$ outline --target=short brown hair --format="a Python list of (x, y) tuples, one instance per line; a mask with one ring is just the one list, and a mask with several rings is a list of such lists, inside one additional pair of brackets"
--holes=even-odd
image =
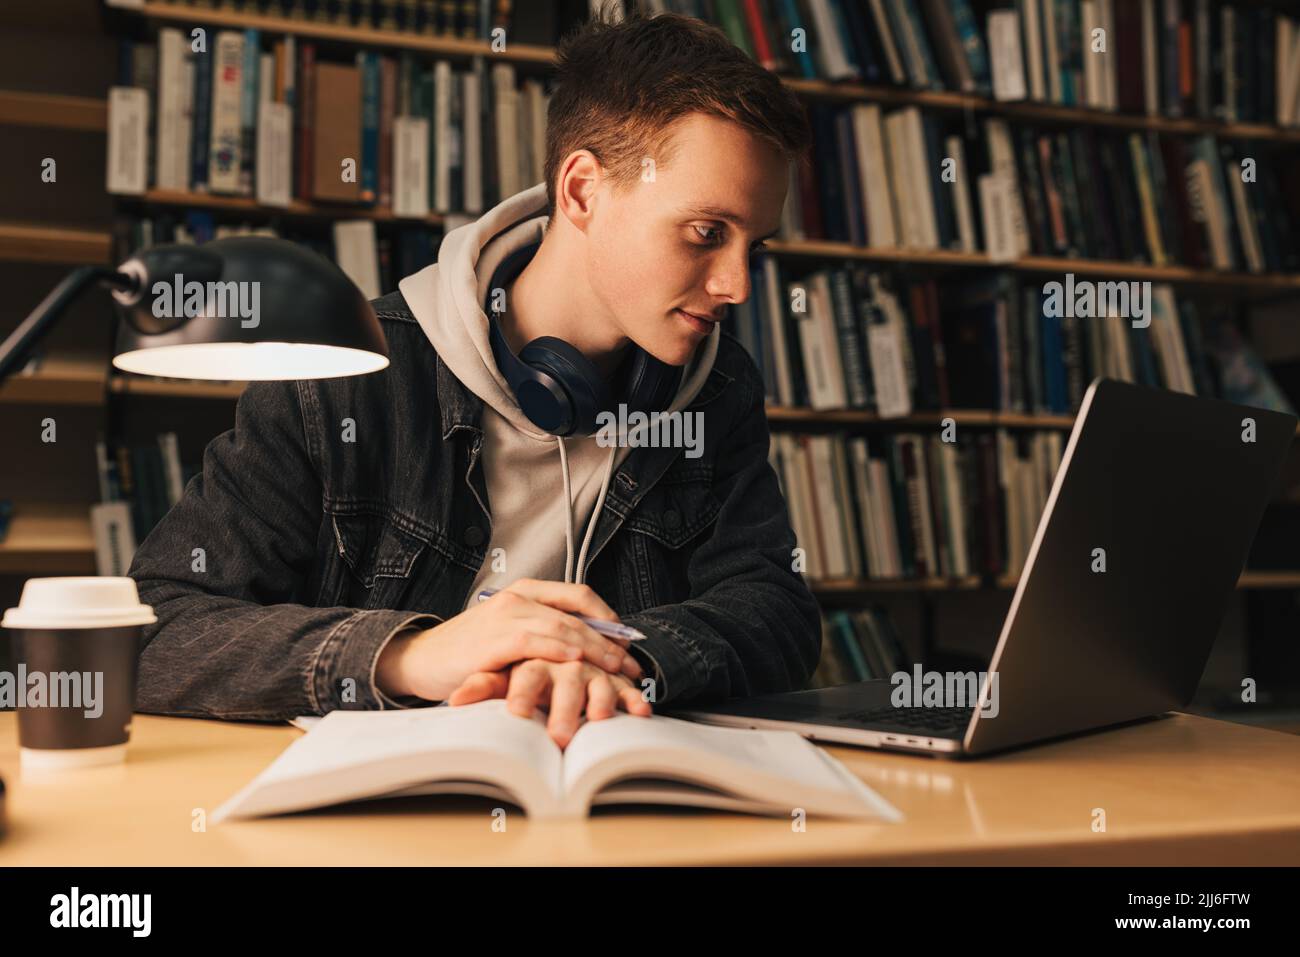
[(647, 17), (635, 13), (616, 23), (603, 11), (562, 38), (557, 49), (557, 70), (547, 118), (545, 170), (549, 218), (554, 216), (558, 173), (563, 160), (576, 150), (590, 149), (618, 187), (630, 184), (640, 175), (642, 156), (653, 155), (661, 166), (672, 158), (664, 154), (672, 122), (696, 112), (732, 120), (795, 160), (803, 157), (812, 141), (805, 109), (796, 96), (773, 74), (736, 47), (719, 28), (692, 17), (670, 13)]

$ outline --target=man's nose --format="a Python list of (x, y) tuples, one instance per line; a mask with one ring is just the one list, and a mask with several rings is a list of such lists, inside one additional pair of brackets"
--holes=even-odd
[(750, 296), (750, 261), (748, 255), (743, 252), (737, 255), (728, 255), (720, 267), (714, 271), (706, 285), (709, 295), (734, 304), (745, 302)]

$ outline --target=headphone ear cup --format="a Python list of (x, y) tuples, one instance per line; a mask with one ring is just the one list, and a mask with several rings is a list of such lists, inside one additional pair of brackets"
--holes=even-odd
[(684, 368), (669, 365), (657, 359), (639, 347), (635, 348), (628, 373), (624, 399), (631, 410), (649, 413), (665, 411), (669, 408), (679, 389)]
[(547, 430), (559, 436), (595, 434), (597, 428), (596, 418), (600, 411), (610, 409), (613, 404), (608, 387), (594, 364), (566, 341), (555, 337), (539, 337), (526, 345), (519, 354), (519, 360), (538, 372), (548, 375), (563, 389), (569, 401), (568, 428), (563, 431)]

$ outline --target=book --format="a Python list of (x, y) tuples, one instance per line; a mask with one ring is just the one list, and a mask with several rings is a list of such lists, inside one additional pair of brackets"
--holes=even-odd
[(148, 186), (149, 91), (136, 87), (116, 86), (110, 89), (108, 101), (108, 156), (106, 186), (108, 192), (126, 194), (142, 194)]
[(129, 504), (123, 500), (93, 504), (89, 509), (94, 543), (97, 575), (116, 577), (125, 576), (131, 564), (136, 546), (133, 530), (133, 521)]
[(509, 712), (502, 698), (456, 707), (441, 706), (397, 711), (332, 711), (316, 722), (252, 782), (215, 810), (212, 823), (300, 811), (370, 798), (441, 794), (478, 795), (519, 806), (530, 819), (584, 818), (595, 805), (632, 804), (690, 806), (786, 817), (797, 807), (812, 815), (898, 822), (902, 814), (848, 771), (838, 760), (794, 732), (745, 730), (707, 726), (661, 715), (646, 718), (623, 714), (583, 724), (563, 751), (550, 739), (540, 713), (524, 719)]
[(328, 63), (317, 63), (314, 70), (314, 114), (311, 129), (314, 139), (311, 149), (312, 159), (312, 199), (357, 203), (361, 197), (361, 78), (357, 66)]

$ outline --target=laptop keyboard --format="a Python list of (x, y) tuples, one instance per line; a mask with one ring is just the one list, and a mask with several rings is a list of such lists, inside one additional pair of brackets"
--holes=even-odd
[(897, 726), (910, 731), (949, 734), (963, 731), (968, 724), (974, 709), (969, 707), (900, 708), (887, 706), (878, 708), (840, 714), (838, 719), (868, 724)]

